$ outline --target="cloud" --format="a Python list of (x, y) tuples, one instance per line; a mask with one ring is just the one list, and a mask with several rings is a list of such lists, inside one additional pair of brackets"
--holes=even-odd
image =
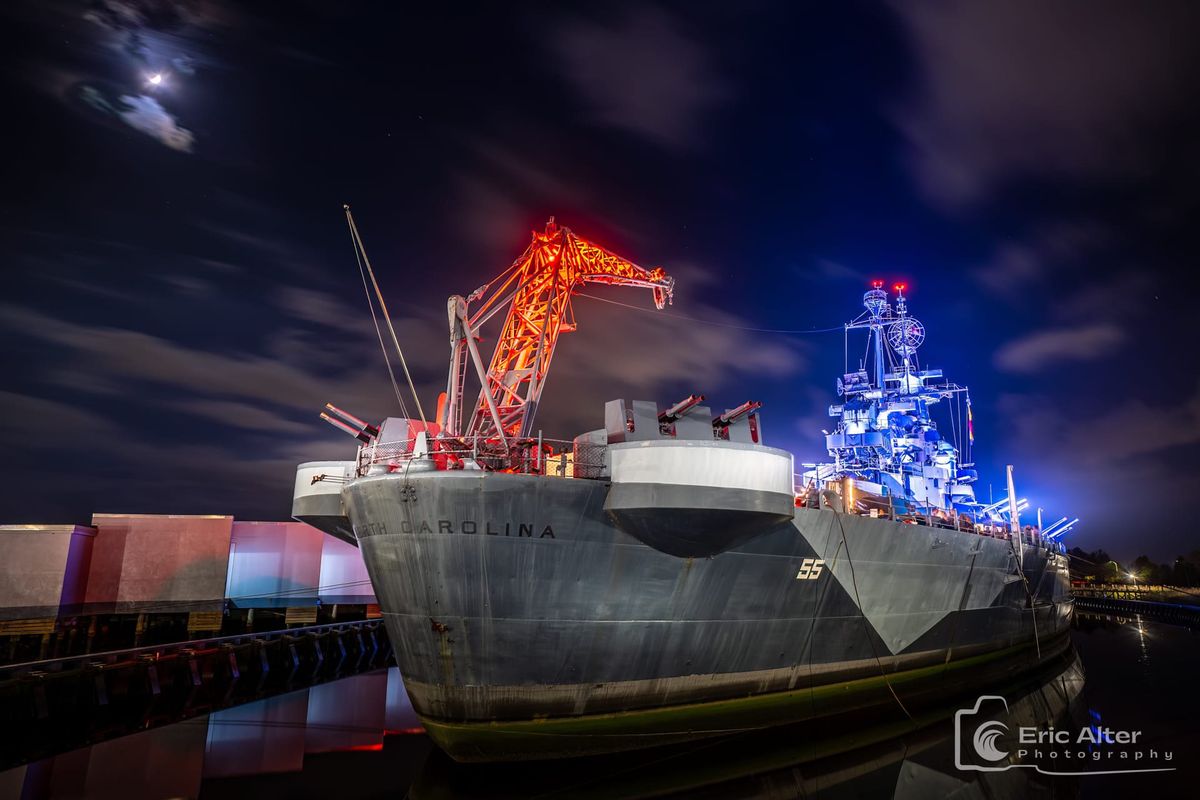
[[(0, 326), (7, 335), (40, 342), (42, 355), (26, 377), (44, 388), (27, 394), (1, 393), (0, 446), (19, 460), (39, 459), (45, 452), (74, 452), (85, 442), (89, 459), (104, 466), (80, 481), (46, 482), (41, 472), (23, 473), (9, 479), (0, 514), (38, 519), (102, 510), (156, 513), (222, 513), (285, 519), (296, 462), (353, 456), (354, 442), (321, 424), (315, 415), (327, 400), (371, 420), (397, 411), (368, 322), (359, 334), (343, 328), (345, 307), (338, 298), (314, 289), (293, 287), (272, 298), (307, 326), (284, 326), (234, 348), (208, 349), (139, 330), (87, 323), (11, 305), (0, 305)], [(805, 368), (805, 350), (792, 340), (689, 321), (680, 314), (736, 326), (749, 325), (743, 318), (690, 298), (697, 288), (715, 279), (709, 270), (683, 264), (672, 271), (682, 278), (676, 304), (665, 313), (654, 311), (649, 293), (598, 287), (588, 291), (645, 308), (641, 312), (580, 297), (575, 302), (580, 330), (562, 338), (538, 420), (547, 437), (565, 439), (603, 424), (603, 402), (616, 397), (669, 401), (690, 391), (708, 392), (713, 408), (726, 408), (750, 398), (732, 390), (746, 376), (785, 378)], [(439, 306), (425, 314), (395, 320), (428, 414), (445, 380), (447, 341)], [(498, 317), (485, 331), (485, 360), (502, 319)], [(791, 409), (778, 409), (774, 418), (784, 419)], [(81, 391), (96, 395), (79, 405)], [(467, 385), (472, 402), (478, 387)], [(145, 416), (162, 422), (142, 424)]]
[[(327, 280), (327, 271), (317, 266), (326, 256), (319, 256), (309, 248), (297, 243), (294, 233), (288, 235), (285, 221), (275, 209), (225, 193), (223, 197), (225, 209), (223, 216), (227, 219), (234, 215), (240, 218), (229, 222), (205, 218), (192, 219), (191, 224), (206, 235), (207, 240), (217, 246), (226, 245), (218, 258), (196, 258), (205, 266), (227, 272), (245, 271), (240, 262), (256, 263), (266, 259), (273, 265), (310, 281)], [(246, 218), (255, 219), (255, 227), (250, 231), (240, 228)]]
[(1088, 465), (1118, 465), (1130, 459), (1159, 454), (1171, 449), (1183, 447), (1200, 442), (1200, 390), (1180, 402), (1155, 406), (1138, 399), (1128, 401), (1081, 424), (1064, 426), (1061, 433), (1063, 450)]
[[(586, 293), (642, 308), (638, 310), (616, 306), (583, 296), (573, 301), (579, 330), (560, 339), (539, 415), (547, 424), (546, 431), (578, 431), (602, 426), (602, 403), (616, 398), (672, 401), (690, 392), (705, 394), (713, 407), (729, 408), (751, 398), (728, 390), (751, 375), (757, 381), (788, 378), (802, 372), (807, 363), (804, 345), (788, 337), (772, 337), (738, 328), (751, 323), (717, 307), (692, 299), (689, 288), (705, 282), (691, 278), (686, 285), (681, 281), (674, 305), (656, 312), (647, 292), (589, 287)], [(671, 270), (676, 275), (703, 273), (694, 266)], [(708, 325), (685, 317), (714, 322), (731, 327)], [(777, 414), (791, 413), (791, 409), (776, 409)]]
[(212, 283), (203, 279), (183, 274), (166, 274), (159, 276), (161, 280), (176, 290), (179, 294), (198, 299), (207, 299), (212, 297), (216, 290)]
[[(51, 2), (4, 9), (37, 36), (44, 38), (37, 57), (18, 58), (18, 68), (27, 73), (27, 84), (52, 96), (91, 121), (116, 121), (176, 151), (192, 153), (197, 139), (192, 131), (182, 126), (161, 100), (195, 80), (202, 68), (222, 65), (221, 58), (228, 54), (230, 36), (249, 28), (248, 18), (232, 4), (205, 0), (103, 0), (86, 3)], [(157, 90), (147, 82), (152, 73), (164, 76)]]
[(1033, 373), (1060, 362), (1093, 360), (1111, 354), (1126, 338), (1124, 331), (1112, 324), (1101, 323), (1071, 328), (1062, 328), (1039, 331), (1005, 344), (995, 353), (994, 364), (1001, 370), (1017, 373)]
[(293, 248), (286, 240), (245, 231), (231, 225), (221, 224), (202, 219), (194, 221), (194, 226), (203, 231), (214, 234), (236, 245), (251, 248), (271, 257), (282, 265), (295, 256)]
[(279, 289), (275, 294), (276, 303), (283, 310), (294, 317), (309, 322), (358, 334), (364, 334), (368, 329), (365, 318), (370, 313), (365, 309), (351, 308), (341, 298), (326, 292), (300, 287), (289, 286)]
[(120, 104), (114, 111), (120, 119), (131, 127), (157, 140), (167, 147), (182, 152), (192, 152), (194, 137), (192, 132), (178, 125), (176, 119), (163, 108), (155, 98), (144, 95), (121, 95)]
[(193, 132), (178, 125), (176, 118), (165, 110), (156, 98), (150, 96), (123, 94), (114, 99), (106, 90), (92, 84), (78, 84), (67, 94), (83, 106), (102, 116), (111, 117), (177, 151), (191, 153), (194, 142)]
[(797, 267), (796, 274), (804, 281), (848, 281), (863, 286), (867, 286), (870, 278), (866, 272), (843, 263), (825, 258), (815, 258), (810, 266)]
[[(453, 177), (452, 181), (457, 195), (455, 222), (456, 230), (461, 230), (469, 245), (473, 245), (478, 251), (489, 255), (502, 265), (519, 255), (529, 243), (529, 232), (536, 221), (531, 219), (526, 206), (510, 191), (506, 191), (501, 184), (492, 182), (473, 173), (461, 172)], [(478, 275), (466, 282), (482, 283), (488, 278)], [(464, 295), (471, 289), (464, 289)]]
[(1064, 271), (1081, 268), (1085, 263), (1086, 258), (1112, 242), (1113, 236), (1099, 224), (1083, 219), (1054, 222), (1038, 226), (1023, 239), (1011, 238), (999, 243), (989, 261), (973, 271), (973, 275), (979, 284), (994, 294), (1011, 297)]
[(313, 433), (314, 425), (293, 421), (257, 405), (242, 402), (202, 399), (190, 399), (172, 403), (173, 407), (185, 412), (216, 421), (227, 426), (247, 430), (296, 434)]
[(77, 448), (85, 438), (95, 436), (105, 438), (119, 434), (119, 428), (102, 416), (70, 404), (0, 390), (0, 406), (5, 410), (0, 416), (0, 440), (11, 446), (19, 442), (50, 448)]
[(104, 0), (90, 5), (89, 9), (83, 14), (83, 18), (114, 32), (139, 34), (148, 29), (170, 30), (182, 26), (188, 17), (198, 17), (205, 3), (195, 3), (196, 9), (189, 9), (187, 3), (166, 2), (144, 3), (119, 0)]
[(91, 295), (110, 301), (128, 301), (129, 297), (126, 293), (114, 287), (108, 283), (78, 278), (72, 276), (56, 274), (45, 272), (45, 276), (50, 280), (74, 291)]
[(1045, 275), (1049, 271), (1036, 248), (1024, 242), (1010, 240), (1000, 243), (989, 262), (974, 271), (974, 276), (979, 283), (994, 294), (1011, 295)]
[(792, 419), (792, 438), (804, 443), (802, 447), (797, 450), (798, 454), (808, 457), (815, 453), (825, 454), (824, 430), (832, 430), (837, 423), (835, 419), (829, 416), (829, 409), (835, 399), (831, 390), (809, 385), (806, 389), (797, 389), (793, 406), (798, 415)]
[[(1036, 504), (1055, 505), (1054, 515), (1067, 514), (1083, 518), (1078, 535), (1086, 548), (1103, 547), (1121, 558), (1149, 545), (1163, 548), (1155, 557), (1161, 560), (1193, 547), (1189, 526), (1179, 524), (1179, 502), (1200, 492), (1200, 483), (1188, 451), (1200, 443), (1200, 386), (1190, 394), (1156, 403), (1135, 399), (1125, 400), (1097, 414), (1081, 413), (1077, 407), (1062, 410), (1052, 397), (1041, 395), (1004, 395), (996, 407), (1004, 421), (1003, 458), (1019, 466), (1019, 490)], [(1067, 465), (1051, 454), (1069, 454)]]
[(1156, 281), (1146, 274), (1146, 270), (1129, 270), (1117, 274), (1107, 281), (1089, 283), (1080, 287), (1077, 291), (1062, 298), (1055, 306), (1056, 315), (1065, 320), (1084, 320), (1102, 317), (1124, 317), (1146, 312), (1155, 313), (1152, 304), (1160, 298), (1154, 294)]
[[(1071, 453), (1073, 469), (1093, 470), (1099, 468), (1117, 475), (1111, 480), (1119, 480), (1120, 468), (1139, 458), (1164, 455), (1168, 450), (1200, 442), (1200, 388), (1182, 399), (1154, 405), (1139, 399), (1127, 400), (1098, 414), (1085, 415), (1061, 413), (1051, 398), (1031, 395), (1004, 395), (999, 398), (998, 409), (1002, 415), (1012, 420), (1012, 440), (1018, 448), (1033, 454), (1054, 451)], [(1046, 462), (1048, 468), (1063, 473), (1058, 463)]]
[(354, 455), (351, 441), (334, 437), (314, 423), (306, 439), (300, 431), (257, 441), (255, 445), (228, 449), (214, 444), (185, 444), (178, 441), (172, 428), (159, 426), (123, 427), (113, 420), (57, 399), (0, 391), (0, 440), (13, 458), (38, 460), (47, 452), (84, 453), (89, 466), (73, 480), (48, 480), (45, 470), (17, 470), (6, 476), (5, 493), (0, 499), (0, 514), (3, 518), (71, 522), (86, 521), (93, 511), (164, 513), (220, 513), (252, 518), (285, 519), (289, 515), (295, 466), (303, 460), (348, 459)]
[[(469, 260), (485, 259), (498, 270), (521, 254), (530, 243), (530, 231), (542, 231), (549, 216), (556, 216), (558, 225), (573, 228), (586, 238), (598, 230), (605, 231), (606, 240), (645, 241), (643, 236), (629, 227), (622, 215), (624, 209), (612, 208), (610, 214), (603, 210), (611, 204), (595, 201), (593, 186), (570, 160), (563, 160), (555, 142), (544, 139), (544, 131), (516, 122), (504, 126), (504, 138), (473, 135), (459, 137), (468, 152), (461, 165), (452, 175), (449, 183), (454, 193), (453, 239), (473, 251)], [(460, 288), (477, 285), (487, 273), (476, 273), (464, 278)]]
[[(329, 400), (365, 416), (393, 413), (390, 388), (367, 322), (353, 339), (333, 341), (328, 333), (281, 330), (264, 342), (264, 352), (212, 352), (135, 330), (78, 323), (11, 306), (0, 306), (0, 324), (58, 346), (80, 379), (95, 376), (124, 387), (149, 384), (180, 391), (196, 399), (171, 407), (217, 420), (226, 426), (253, 429), (280, 424), (280, 412), (312, 414)], [(745, 375), (781, 377), (797, 373), (804, 364), (801, 346), (786, 339), (771, 340), (735, 327), (714, 327), (672, 315), (672, 311), (736, 327), (748, 322), (716, 307), (689, 301), (686, 287), (670, 311), (655, 313), (648, 296), (596, 287), (589, 291), (633, 304), (644, 303), (645, 312), (616, 307), (585, 298), (575, 300), (581, 330), (561, 340), (541, 413), (548, 429), (565, 436), (599, 424), (603, 401), (622, 394), (654, 399), (682, 384), (710, 393)], [(427, 412), (432, 413), (435, 397), (444, 387), (447, 344), (440, 317), (433, 308), (428, 315), (397, 318), (395, 324)], [(334, 332), (343, 327), (342, 306), (319, 291), (286, 291), (287, 306), (300, 316)], [(676, 272), (687, 277), (691, 289), (712, 278), (701, 268), (682, 267)], [(486, 331), (485, 360), (503, 317), (497, 317)], [(746, 399), (723, 398), (728, 406)]]
[(908, 36), (917, 64), (917, 86), (911, 101), (892, 115), (909, 142), (909, 161), (924, 191), (934, 200), (950, 208), (971, 206), (1001, 185), (1022, 178), (1048, 176), (1097, 181), (1143, 174), (1159, 154), (1142, 146), (1143, 134), (1190, 110), (1196, 87), (1196, 49), (1192, 46), (1196, 7), (1187, 3), (1163, 3), (1153, 9), (1122, 2), (1045, 2), (1015, 0), (1002, 3), (894, 3), (894, 8)]
[(575, 201), (583, 201), (589, 194), (587, 186), (569, 177), (572, 173), (560, 173), (553, 168), (545, 153), (538, 153), (537, 148), (524, 138), (523, 151), (537, 154), (533, 157), (522, 156), (520, 151), (494, 139), (477, 136), (467, 138), (468, 146), (479, 159), (483, 167), (496, 175), (498, 184), (506, 187), (521, 186), (537, 196), (551, 198), (569, 198)]
[(213, 259), (201, 257), (191, 256), (189, 260), (206, 268), (220, 273), (229, 274), (241, 273), (245, 271), (244, 268), (238, 265), (217, 259)]
[(590, 117), (601, 124), (635, 134), (666, 148), (700, 149), (704, 140), (704, 118), (727, 99), (730, 94), (708, 51), (686, 33), (676, 21), (657, 9), (639, 8), (612, 25), (575, 21), (544, 37), (556, 53), (573, 88), (586, 103)]
[(381, 369), (367, 377), (358, 370), (362, 362), (349, 362), (337, 373), (309, 371), (307, 364), (291, 364), (272, 357), (248, 353), (216, 353), (190, 347), (139, 331), (79, 324), (11, 306), (0, 306), (0, 322), (24, 334), (58, 345), (67, 356), (79, 362), (79, 369), (86, 374), (99, 374), (113, 380), (137, 381), (184, 390), (190, 394), (217, 396), (311, 411), (320, 408), (334, 390), (365, 405), (377, 391), (380, 399), (387, 399), (386, 380)]

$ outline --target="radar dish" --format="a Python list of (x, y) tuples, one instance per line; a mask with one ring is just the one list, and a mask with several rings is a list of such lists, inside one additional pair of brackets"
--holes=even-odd
[(923, 324), (915, 318), (906, 318), (891, 325), (887, 332), (888, 341), (892, 348), (900, 352), (905, 353), (914, 351), (921, 346), (925, 338), (925, 330)]

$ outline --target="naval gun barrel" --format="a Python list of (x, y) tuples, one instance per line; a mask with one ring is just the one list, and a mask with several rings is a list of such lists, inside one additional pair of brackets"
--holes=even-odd
[(748, 401), (732, 409), (730, 409), (713, 419), (713, 424), (714, 428), (723, 428), (727, 427), (738, 419), (760, 408), (763, 404), (759, 401)]
[(660, 413), (658, 418), (660, 423), (673, 423), (692, 411), (697, 405), (705, 400), (705, 395), (689, 395), (688, 397)]
[(320, 418), (337, 428), (357, 439), (365, 444), (370, 442), (373, 438), (364, 431), (357, 430), (353, 427), (335, 418), (322, 411)]
[(372, 438), (378, 436), (379, 432), (379, 428), (345, 411), (334, 406), (330, 403), (326, 403), (325, 408), (327, 412), (347, 426), (354, 429), (355, 431), (364, 433)]
[(325, 407), (328, 413), (324, 412), (320, 414), (321, 419), (365, 443), (369, 442), (379, 435), (379, 428), (347, 412), (327, 403)]

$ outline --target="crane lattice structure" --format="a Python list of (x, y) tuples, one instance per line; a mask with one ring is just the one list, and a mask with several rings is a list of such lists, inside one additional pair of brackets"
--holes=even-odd
[[(569, 228), (557, 226), (552, 216), (543, 232), (534, 231), (528, 248), (505, 272), (467, 297), (453, 296), (448, 301), (451, 336), (451, 357), (446, 399), (439, 415), (441, 428), (450, 436), (472, 436), (493, 439), (506, 446), (509, 439), (531, 437), (533, 422), (559, 336), (576, 329), (571, 297), (586, 283), (651, 288), (658, 310), (672, 301), (674, 282), (661, 268), (646, 269), (575, 235)], [(477, 345), (480, 327), (505, 307), (509, 310), (488, 369), (484, 369)], [(467, 426), (463, 428), (463, 387), (468, 360), (474, 362), (482, 388)]]

